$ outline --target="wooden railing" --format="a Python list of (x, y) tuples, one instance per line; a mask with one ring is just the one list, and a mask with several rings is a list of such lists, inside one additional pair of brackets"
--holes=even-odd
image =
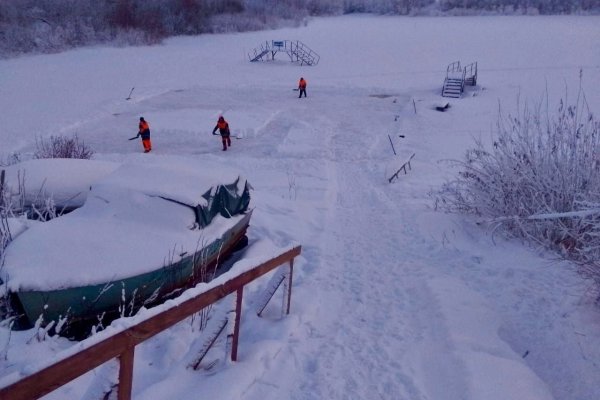
[[(27, 400), (36, 399), (55, 390), (108, 361), (118, 357), (120, 364), (119, 371), (118, 400), (130, 400), (132, 391), (134, 355), (135, 347), (139, 344), (208, 306), (237, 291), (235, 322), (231, 353), (231, 359), (236, 362), (243, 292), (244, 286), (285, 263), (289, 263), (288, 287), (286, 313), (290, 310), (292, 279), (294, 258), (301, 253), (301, 246), (296, 246), (281, 254), (244, 271), (220, 284), (212, 282), (206, 283), (206, 289), (195, 295), (179, 302), (175, 299), (164, 305), (154, 314), (101, 340), (97, 340), (104, 332), (82, 342), (77, 346), (82, 349), (73, 354), (72, 350), (67, 349), (58, 355), (56, 361), (24, 376), (0, 389), (0, 400)], [(217, 283), (227, 278), (227, 273), (221, 276)], [(152, 314), (151, 308), (148, 313)]]

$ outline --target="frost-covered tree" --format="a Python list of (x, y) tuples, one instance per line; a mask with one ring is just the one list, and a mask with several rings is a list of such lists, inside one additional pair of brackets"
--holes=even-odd
[(431, 13), (468, 14), (485, 13), (545, 13), (600, 12), (600, 0), (18, 0), (0, 0), (0, 56), (8, 56), (25, 52), (54, 52), (78, 46), (100, 43), (131, 44), (154, 43), (166, 37), (176, 35), (190, 35), (214, 32), (239, 31), (275, 28), (284, 24), (299, 24), (309, 15), (335, 15), (349, 13), (366, 13), (410, 15)]
[(499, 117), (490, 149), (480, 141), (476, 141), (475, 146), (467, 151), (464, 160), (453, 162), (460, 170), (456, 179), (444, 185), (436, 195), (436, 205), (446, 210), (475, 214), (493, 227), (511, 236), (522, 237), (547, 248), (558, 250), (568, 257), (579, 262), (590, 275), (600, 283), (600, 193), (600, 125), (587, 106), (584, 93), (580, 90), (575, 100), (571, 104), (565, 99), (561, 100), (555, 113), (550, 112), (544, 102), (535, 106), (523, 105), (515, 116)]

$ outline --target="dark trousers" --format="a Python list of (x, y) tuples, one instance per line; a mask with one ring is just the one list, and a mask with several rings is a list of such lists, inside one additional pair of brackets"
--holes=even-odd
[(231, 146), (231, 142), (230, 137), (229, 135), (225, 136), (222, 135), (222, 141), (224, 151), (227, 147), (227, 146)]
[(299, 96), (300, 99), (302, 96), (303, 93), (305, 98), (306, 96), (307, 98), (306, 94), (306, 89), (304, 88), (300, 88), (299, 91), (300, 91)]
[(141, 133), (141, 137), (144, 150), (146, 153), (151, 151), (152, 147), (150, 137), (150, 133), (149, 131), (145, 131)]

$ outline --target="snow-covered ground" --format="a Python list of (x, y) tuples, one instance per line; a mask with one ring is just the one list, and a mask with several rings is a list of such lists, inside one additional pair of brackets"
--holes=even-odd
[[(600, 314), (589, 283), (578, 276), (573, 266), (516, 241), (505, 241), (478, 228), (469, 217), (436, 212), (428, 193), (456, 173), (443, 160), (460, 158), (476, 137), (488, 139), (499, 110), (516, 111), (518, 101), (540, 102), (547, 93), (550, 111), (555, 109), (561, 97), (575, 97), (581, 81), (590, 107), (596, 114), (600, 106), (600, 17), (504, 17), (420, 18), (352, 16), (313, 20), (299, 29), (171, 39), (161, 46), (129, 48), (88, 48), (55, 55), (29, 56), (0, 62), (0, 158), (17, 151), (25, 158), (35, 150), (35, 138), (76, 134), (96, 151), (94, 159), (119, 162), (172, 156), (217, 162), (239, 169), (254, 187), (252, 205), (255, 209), (249, 230), (250, 244), (266, 240), (283, 247), (298, 241), (304, 248), (295, 273), (291, 315), (281, 319), (277, 300), (259, 319), (252, 310), (268, 278), (252, 284), (246, 292), (238, 363), (227, 362), (222, 343), (208, 357), (218, 362), (209, 370), (196, 371), (186, 368), (198, 347), (199, 334), (187, 321), (148, 341), (135, 351), (134, 399), (340, 399), (475, 400), (534, 399), (587, 400), (600, 398)], [(1, 376), (48, 358), (73, 344), (55, 336), (38, 343), (32, 331), (11, 333), (1, 328)], [(300, 40), (322, 56), (319, 65), (311, 67), (290, 64), (282, 54), (274, 63), (249, 63), (245, 54), (265, 40)], [(447, 112), (436, 111), (447, 64), (459, 60), (463, 64), (478, 61), (478, 84), (461, 99), (451, 99)], [(114, 365), (110, 363), (49, 395), (48, 399), (98, 398)], [(211, 130), (222, 113), (239, 137), (225, 153)], [(126, 140), (136, 134), (139, 116), (144, 116), (152, 128), (153, 152), (143, 155), (140, 142)], [(397, 164), (415, 153), (410, 170), (391, 184), (387, 181)], [(300, 76), (308, 80), (308, 98), (298, 99), (294, 89)]]

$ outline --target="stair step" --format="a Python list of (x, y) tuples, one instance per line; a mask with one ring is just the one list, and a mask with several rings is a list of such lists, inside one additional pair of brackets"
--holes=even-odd
[(255, 56), (251, 61), (258, 61), (260, 59), (270, 51), (266, 50), (263, 50), (263, 51)]

